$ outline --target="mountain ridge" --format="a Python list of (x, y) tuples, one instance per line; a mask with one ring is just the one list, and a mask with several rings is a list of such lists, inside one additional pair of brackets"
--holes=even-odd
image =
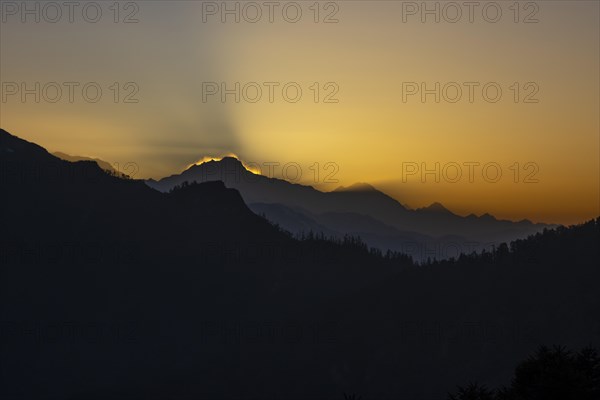
[[(159, 180), (146, 180), (149, 186), (164, 192), (185, 181), (223, 180), (226, 186), (238, 189), (247, 204), (262, 204), (261, 209), (275, 223), (294, 225), (289, 218), (296, 213), (286, 212), (285, 222), (277, 219), (276, 215), (281, 215), (281, 205), (293, 210), (302, 208), (304, 216), (297, 219), (297, 226), (304, 226), (304, 217), (315, 220), (315, 226), (322, 225), (332, 231), (337, 231), (314, 216), (330, 213), (346, 213), (354, 215), (366, 215), (402, 231), (412, 231), (428, 237), (437, 237), (454, 236), (463, 237), (464, 241), (493, 242), (508, 241), (531, 234), (551, 226), (546, 224), (535, 224), (528, 220), (516, 222), (498, 219), (486, 213), (481, 216), (471, 215), (463, 217), (453, 213), (440, 203), (436, 202), (427, 207), (413, 210), (406, 207), (402, 203), (368, 184), (358, 183), (346, 188), (342, 186), (330, 192), (322, 192), (312, 187), (252, 173), (245, 168), (240, 160), (231, 157), (216, 161), (211, 161), (195, 165), (182, 172)], [(278, 204), (279, 209), (269, 212), (265, 204)], [(382, 232), (370, 231), (377, 236), (386, 235)], [(374, 241), (368, 244), (380, 247), (381, 243)], [(354, 234), (358, 231), (347, 231), (339, 233)]]
[[(165, 193), (186, 182), (198, 182), (223, 181), (224, 187), (237, 190), (245, 207), (265, 215), (271, 222), (285, 227), (296, 235), (306, 233), (307, 229), (340, 238), (346, 235), (359, 236), (366, 240), (368, 245), (384, 251), (389, 250), (400, 251), (416, 247), (425, 249), (433, 245), (441, 248), (455, 246), (466, 251), (474, 247), (479, 250), (493, 243), (507, 242), (539, 231), (549, 225), (534, 224), (529, 221), (512, 222), (498, 219), (490, 215), (461, 217), (451, 212), (438, 202), (422, 209), (412, 210), (405, 208), (401, 203), (370, 185), (359, 184), (353, 186), (362, 190), (322, 192), (310, 186), (293, 183), (284, 180), (266, 177), (247, 170), (242, 161), (232, 157), (226, 157), (221, 160), (192, 165), (180, 175), (175, 174), (157, 181), (132, 180), (137, 184)], [(58, 158), (31, 142), (32, 148), (26, 151), (35, 153), (34, 159), (42, 160), (46, 157), (52, 157), (51, 168), (37, 165), (32, 172), (28, 166), (24, 172), (20, 171), (28, 161), (11, 169), (32, 176), (54, 174), (53, 179), (61, 179), (61, 172), (57, 175), (53, 171), (67, 171), (62, 163), (69, 163)], [(81, 175), (81, 179), (91, 180), (105, 179), (105, 174), (94, 160), (72, 162), (75, 168), (68, 171)], [(17, 138), (4, 131), (1, 149), (8, 158), (11, 154), (8, 149), (18, 150), (19, 144), (13, 144), (14, 149), (6, 145), (8, 138)], [(439, 250), (437, 256), (442, 259), (447, 252)]]
[[(312, 234), (297, 240), (246, 208), (241, 193), (219, 181), (180, 185), (165, 193), (149, 188), (144, 182), (111, 175), (90, 161), (70, 162), (58, 159), (40, 147), (0, 132), (0, 175), (3, 188), (0, 231), (0, 320), (2, 324), (1, 354), (4, 365), (0, 379), (3, 395), (20, 399), (88, 399), (137, 398), (164, 400), (180, 394), (189, 399), (276, 398), (303, 400), (316, 397), (336, 399), (342, 392), (358, 392), (369, 398), (406, 398), (420, 400), (445, 397), (450, 389), (484, 371), (490, 384), (501, 384), (513, 369), (515, 357), (521, 358), (541, 343), (597, 343), (599, 299), (597, 295), (599, 219), (576, 227), (551, 229), (480, 253), (417, 266), (406, 255), (377, 252), (353, 237), (329, 241)], [(381, 224), (370, 216), (328, 213), (321, 220), (361, 228)], [(32, 165), (40, 166), (36, 171), (23, 173), (18, 169)], [(311, 213), (297, 207), (293, 212)]]

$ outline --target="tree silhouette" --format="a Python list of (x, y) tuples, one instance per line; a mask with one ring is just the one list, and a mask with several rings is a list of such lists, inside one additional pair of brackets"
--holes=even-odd
[(494, 392), (490, 391), (484, 386), (482, 386), (476, 383), (470, 383), (466, 388), (458, 387), (458, 392), (455, 394), (449, 394), (449, 400), (494, 400)]
[(512, 399), (553, 400), (590, 400), (600, 398), (600, 361), (596, 350), (588, 347), (576, 353), (567, 350), (563, 347), (556, 346), (551, 349), (542, 345), (534, 355), (517, 366), (512, 384), (509, 393)]
[(358, 396), (354, 394), (348, 394), (344, 393), (344, 400), (362, 400), (362, 396)]
[(471, 384), (465, 388), (459, 387), (457, 394), (449, 394), (449, 400), (589, 400), (600, 399), (600, 358), (597, 350), (591, 347), (587, 347), (576, 353), (569, 351), (564, 347), (556, 346), (551, 349), (542, 345), (535, 353), (516, 367), (515, 374), (510, 386), (493, 392), (477, 384)]

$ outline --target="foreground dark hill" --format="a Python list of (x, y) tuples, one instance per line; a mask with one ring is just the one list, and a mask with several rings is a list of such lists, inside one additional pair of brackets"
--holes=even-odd
[[(298, 320), (300, 312), (341, 294), (381, 280), (400, 268), (412, 265), (409, 258), (397, 256), (384, 259), (357, 242), (335, 243), (308, 238), (300, 243), (249, 210), (236, 190), (226, 188), (221, 181), (182, 186), (167, 194), (150, 189), (144, 182), (119, 178), (101, 169), (94, 161), (69, 162), (53, 156), (44, 149), (0, 130), (0, 184), (3, 189), (0, 211), (1, 226), (0, 315), (2, 334), (1, 394), (19, 398), (66, 398), (118, 391), (125, 381), (144, 393), (155, 377), (178, 376), (181, 361), (187, 374), (209, 359), (190, 357), (196, 351), (206, 356), (209, 349), (198, 337), (211, 322), (219, 319), (227, 321)], [(160, 399), (172, 388), (157, 391)], [(215, 384), (229, 377), (221, 372)], [(214, 381), (214, 376), (200, 382)]]
[[(349, 369), (363, 371), (347, 381), (357, 393), (371, 393), (374, 386), (381, 393), (404, 393), (405, 398), (444, 399), (432, 382), (445, 381), (449, 392), (455, 385), (479, 382), (489, 387), (499, 387), (510, 382), (512, 366), (535, 350), (537, 345), (551, 346), (557, 344), (577, 348), (600, 343), (600, 296), (597, 291), (600, 280), (600, 218), (579, 226), (546, 231), (480, 255), (462, 256), (457, 260), (435, 263), (403, 273), (339, 300), (324, 313), (337, 320), (342, 331), (347, 330), (352, 338), (337, 344), (338, 354), (343, 354)], [(385, 355), (387, 369), (378, 363), (364, 363), (364, 359), (374, 354)], [(470, 378), (463, 377), (466, 370), (474, 371)]]
[(508, 381), (515, 364), (542, 344), (565, 344), (576, 348), (599, 342), (600, 303), (597, 291), (599, 229), (598, 220), (579, 226), (548, 231), (480, 255), (465, 256), (455, 260), (415, 268), (407, 257), (396, 254), (382, 256), (355, 239), (333, 242), (309, 236), (296, 241), (248, 209), (239, 193), (218, 182), (184, 185), (167, 194), (155, 191), (142, 182), (111, 176), (90, 161), (70, 163), (48, 154), (44, 149), (0, 130), (0, 183), (2, 190), (0, 237), (0, 399), (342, 399), (342, 392), (362, 394), (365, 399), (444, 399), (449, 390), (472, 380), (495, 387)]
[(478, 217), (474, 215), (463, 217), (454, 214), (438, 203), (416, 210), (409, 209), (397, 201), (367, 184), (359, 184), (325, 193), (311, 187), (255, 174), (247, 170), (238, 159), (227, 157), (219, 161), (211, 161), (192, 166), (180, 174), (158, 180), (147, 180), (148, 185), (164, 192), (184, 182), (203, 182), (217, 179), (223, 181), (226, 186), (237, 189), (251, 209), (296, 234), (309, 231), (320, 232), (336, 237), (342, 237), (347, 234), (359, 236), (369, 244), (384, 251), (389, 249), (409, 254), (419, 261), (429, 258), (448, 258), (463, 252), (487, 249), (502, 242), (524, 237), (550, 226), (542, 224), (534, 224), (526, 220), (518, 222), (499, 220), (488, 214)]
[[(301, 262), (343, 253), (339, 245), (324, 241), (322, 248), (309, 249), (249, 210), (237, 190), (226, 188), (222, 182), (215, 181), (192, 185), (185, 184), (170, 193), (161, 193), (148, 187), (144, 182), (117, 177), (103, 170), (93, 161), (68, 162), (55, 157), (39, 146), (22, 140), (0, 130), (1, 180), (4, 189), (2, 208), (3, 227), (2, 238), (13, 243), (45, 245), (57, 241), (59, 256), (53, 253), (54, 248), (28, 249), (23, 250), (62, 261), (60, 247), (72, 240), (82, 244), (89, 240), (99, 253), (112, 243), (124, 244), (124, 248), (118, 250), (144, 261), (160, 257), (190, 261), (201, 259), (217, 263), (252, 261), (263, 267), (266, 259), (275, 264), (280, 260)], [(370, 260), (376, 260), (362, 247), (356, 246)], [(365, 266), (366, 272), (375, 270)]]

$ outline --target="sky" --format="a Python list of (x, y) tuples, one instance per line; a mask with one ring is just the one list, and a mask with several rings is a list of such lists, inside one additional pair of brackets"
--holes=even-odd
[(0, 25), (0, 127), (53, 151), (102, 159), (120, 166), (136, 163), (134, 178), (158, 178), (178, 173), (200, 159), (234, 154), (266, 175), (312, 185), (324, 191), (367, 181), (411, 208), (422, 207), (437, 201), (460, 215), (490, 213), (500, 218), (574, 224), (600, 215), (600, 150), (599, 133), (600, 9), (598, 1), (476, 2), (417, 2), (387, 1), (207, 2), (195, 1), (77, 2), (71, 10), (62, 2), (2, 2)]

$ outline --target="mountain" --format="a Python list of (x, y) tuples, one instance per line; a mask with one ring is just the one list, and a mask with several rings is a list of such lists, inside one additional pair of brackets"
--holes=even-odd
[[(348, 331), (351, 338), (337, 344), (339, 354), (348, 354), (337, 364), (361, 373), (345, 378), (354, 393), (364, 394), (365, 398), (392, 398), (380, 394), (403, 393), (396, 398), (419, 399), (443, 399), (460, 384), (479, 382), (488, 387), (506, 386), (511, 380), (511, 365), (526, 357), (539, 346), (567, 345), (576, 347), (591, 346), (597, 347), (600, 343), (600, 296), (593, 294), (600, 278), (600, 218), (577, 226), (547, 230), (480, 255), (462, 256), (456, 260), (435, 262), (424, 268), (398, 275), (328, 304), (324, 313), (339, 322), (339, 331)], [(564, 375), (545, 376), (551, 381), (563, 382), (574, 375), (571, 369)], [(439, 393), (435, 381), (446, 381), (447, 393)], [(465, 369), (476, 371), (468, 380), (460, 377)], [(378, 356), (387, 359), (388, 363), (369, 362)], [(541, 379), (543, 371), (528, 377), (533, 380)], [(558, 398), (575, 399), (580, 397), (566, 395)], [(556, 359), (551, 359), (549, 365), (556, 365)], [(365, 346), (360, 350), (356, 348), (358, 343)], [(375, 340), (370, 333), (377, 332)]]
[[(371, 252), (358, 242), (331, 242), (311, 239), (296, 241), (250, 210), (238, 192), (217, 181), (189, 185), (184, 184), (169, 193), (161, 193), (139, 181), (109, 174), (92, 161), (65, 162), (39, 146), (0, 130), (0, 184), (3, 198), (0, 207), (0, 353), (3, 364), (12, 368), (0, 368), (1, 397), (18, 399), (75, 398), (169, 398), (175, 390), (185, 390), (195, 398), (213, 384), (214, 398), (240, 397), (266, 371), (274, 371), (274, 363), (297, 357), (301, 349), (267, 348), (273, 358), (266, 362), (256, 359), (260, 345), (241, 349), (211, 342), (220, 334), (212, 335), (207, 327), (225, 320), (250, 326), (257, 321), (297, 322), (307, 333), (321, 322), (309, 310), (336, 297), (380, 280), (413, 263), (406, 257), (386, 258)], [(238, 374), (245, 375), (233, 388), (226, 383)], [(167, 382), (172, 379), (185, 379), (185, 386)], [(232, 364), (228, 361), (243, 356), (247, 361)], [(202, 382), (202, 389), (188, 387), (196, 382)], [(188, 374), (202, 374), (202, 379), (190, 378)]]
[[(248, 171), (238, 159), (227, 157), (219, 161), (211, 161), (190, 167), (180, 174), (157, 180), (146, 181), (149, 186), (164, 192), (183, 182), (203, 182), (213, 180), (222, 180), (226, 186), (239, 190), (246, 203), (252, 208), (264, 214), (272, 221), (298, 235), (309, 229), (338, 237), (345, 235), (360, 235), (369, 245), (385, 250), (389, 249), (410, 252), (418, 260), (429, 258), (446, 258), (460, 252), (479, 251), (500, 243), (533, 234), (551, 226), (543, 224), (534, 224), (526, 220), (515, 222), (497, 219), (489, 215), (462, 217), (451, 212), (438, 202), (427, 207), (411, 211), (399, 202), (368, 184), (361, 183), (324, 193), (310, 187), (260, 175)], [(335, 224), (333, 214), (343, 215)], [(370, 218), (370, 223), (366, 224), (366, 217)]]
[(359, 237), (371, 246), (383, 250), (392, 250), (411, 256), (415, 261), (423, 262), (430, 258), (442, 259), (457, 256), (462, 252), (466, 253), (490, 250), (491, 246), (485, 243), (468, 242), (464, 237), (448, 235), (440, 237), (434, 237), (410, 231), (402, 231), (392, 226), (383, 223), (369, 216), (355, 213), (329, 212), (316, 215), (300, 208), (291, 209), (280, 204), (253, 203), (248, 206), (257, 214), (264, 216), (269, 220), (275, 222), (282, 228), (301, 236), (309, 232), (322, 233), (326, 237), (341, 239), (348, 235)]
[(72, 162), (85, 161), (91, 161), (96, 162), (100, 168), (106, 171), (113, 173), (118, 173), (111, 164), (107, 162), (97, 158), (93, 158), (80, 156), (74, 156), (61, 152), (53, 152), (51, 154), (63, 160)]
[[(509, 381), (515, 364), (542, 344), (597, 345), (600, 340), (598, 282), (600, 278), (600, 218), (578, 226), (556, 228), (477, 254), (415, 266), (406, 255), (390, 253), (384, 255), (355, 238), (327, 240), (308, 234), (297, 240), (250, 210), (240, 192), (217, 181), (180, 185), (167, 193), (156, 191), (142, 181), (113, 176), (91, 161), (67, 162), (48, 153), (45, 149), (0, 130), (0, 342), (0, 398), (5, 399), (193, 399), (342, 398), (342, 393), (357, 393), (366, 398), (407, 398), (417, 400), (445, 398), (448, 391), (473, 379), (494, 388)], [(354, 222), (363, 229), (377, 229), (393, 236), (396, 228), (364, 214)], [(344, 212), (324, 213), (323, 220), (339, 229), (347, 229)]]
[(338, 192), (376, 192), (377, 190), (371, 185), (367, 183), (356, 183), (348, 187), (340, 186), (333, 191)]
[(155, 189), (165, 192), (184, 182), (204, 182), (214, 180), (221, 180), (229, 187), (235, 188), (240, 191), (246, 203), (273, 203), (302, 208), (314, 213), (333, 211), (339, 211), (356, 212), (375, 203), (391, 212), (405, 209), (395, 200), (379, 191), (357, 192), (339, 192), (323, 193), (309, 186), (291, 183), (287, 181), (255, 174), (247, 170), (239, 160), (231, 157), (226, 157), (219, 161), (211, 161), (198, 165), (194, 165), (179, 175), (173, 175), (158, 181), (148, 180), (147, 184)]
[(6, 240), (17, 241), (47, 240), (56, 237), (66, 238), (79, 241), (92, 240), (109, 241), (113, 240), (134, 241), (141, 245), (153, 245), (153, 250), (171, 252), (167, 243), (189, 244), (192, 237), (195, 244), (229, 242), (239, 246), (251, 246), (259, 242), (278, 245), (290, 243), (289, 237), (275, 228), (267, 221), (253, 213), (247, 206), (237, 190), (226, 188), (222, 182), (209, 182), (197, 185), (182, 185), (179, 189), (168, 194), (161, 193), (147, 186), (143, 181), (124, 178), (105, 171), (94, 161), (89, 160), (72, 162), (63, 160), (49, 153), (41, 147), (0, 130), (0, 182), (6, 189), (3, 193), (2, 218), (4, 226), (11, 226), (12, 231), (4, 231)]
[[(446, 214), (450, 214), (454, 215), (453, 213), (440, 203), (439, 202), (435, 202), (429, 205), (429, 206), (417, 209), (419, 211), (424, 212), (435, 213)], [(527, 223), (527, 220), (522, 222)]]
[(338, 231), (329, 228), (317, 222), (316, 217), (312, 216), (309, 212), (300, 208), (290, 208), (280, 204), (253, 203), (248, 205), (252, 211), (276, 223), (283, 229), (289, 232), (299, 233), (322, 233), (327, 237), (335, 237), (342, 238), (344, 235)]

